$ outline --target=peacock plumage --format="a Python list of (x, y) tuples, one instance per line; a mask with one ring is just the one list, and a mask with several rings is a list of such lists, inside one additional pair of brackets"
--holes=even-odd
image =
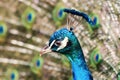
[[(83, 52), (84, 59), (80, 59), (80, 61), (83, 61), (87, 67), (86, 70), (88, 71), (86, 75), (91, 74), (95, 80), (120, 80), (120, 25), (120, 9), (119, 4), (120, 6), (120, 1), (118, 0), (61, 0), (0, 0), (0, 57), (0, 80), (8, 80), (12, 79), (17, 80), (71, 80), (75, 79), (80, 75), (77, 76), (75, 75), (81, 73), (78, 66), (76, 66), (81, 64), (72, 63), (72, 61), (77, 62), (78, 59), (71, 58), (73, 56), (77, 57), (75, 55), (83, 54), (79, 52)], [(58, 50), (56, 45), (62, 45), (59, 41), (55, 43), (55, 45), (51, 45), (54, 40), (51, 39), (50, 45), (55, 48), (56, 52), (52, 52), (41, 57), (38, 55), (44, 46), (48, 44), (49, 39), (54, 32), (60, 33), (61, 29), (64, 32), (68, 33), (68, 31), (72, 33), (76, 36), (77, 41), (80, 42), (80, 47), (83, 51), (76, 51), (74, 56), (67, 53), (60, 53), (62, 47), (63, 49), (65, 45), (61, 46)], [(67, 40), (67, 38), (59, 39), (62, 43), (67, 42), (71, 45)], [(68, 7), (70, 9), (64, 9)]]

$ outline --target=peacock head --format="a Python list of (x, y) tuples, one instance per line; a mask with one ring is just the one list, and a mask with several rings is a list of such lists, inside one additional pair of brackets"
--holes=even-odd
[(43, 54), (51, 52), (55, 52), (64, 54), (68, 54), (69, 53), (73, 50), (77, 49), (79, 47), (79, 43), (77, 38), (73, 32), (72, 30), (68, 30), (67, 28), (63, 28), (59, 30), (58, 30), (51, 35), (48, 46), (47, 46), (42, 50), (41, 54)]

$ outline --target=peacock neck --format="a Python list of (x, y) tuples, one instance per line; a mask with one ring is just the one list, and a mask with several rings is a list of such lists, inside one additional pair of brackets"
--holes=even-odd
[(80, 47), (78, 48), (77, 48), (71, 51), (70, 53), (66, 54), (66, 55), (70, 61), (72, 67), (73, 77), (74, 80), (93, 80), (90, 72), (86, 64), (85, 60), (81, 47)]

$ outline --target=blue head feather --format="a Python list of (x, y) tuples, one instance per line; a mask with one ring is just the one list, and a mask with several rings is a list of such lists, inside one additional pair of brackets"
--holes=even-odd
[[(86, 64), (82, 50), (79, 42), (77, 38), (73, 32), (71, 31), (73, 30), (69, 30), (65, 28), (63, 28), (59, 30), (55, 32), (54, 32), (50, 38), (49, 42), (49, 46), (51, 45), (54, 40), (55, 40), (54, 44), (51, 46), (51, 50), (54, 52), (62, 53), (63, 54), (70, 60), (72, 67), (73, 72), (73, 76), (74, 80), (93, 80), (93, 79), (89, 70)], [(63, 44), (62, 42), (65, 38), (66, 36), (68, 39), (67, 43), (65, 47), (59, 50), (56, 50)]]

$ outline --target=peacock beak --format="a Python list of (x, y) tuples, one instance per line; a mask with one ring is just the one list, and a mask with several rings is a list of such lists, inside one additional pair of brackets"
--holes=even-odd
[(48, 46), (46, 46), (41, 50), (40, 55), (41, 56), (44, 54), (52, 52), (51, 48)]
[(51, 48), (55, 42), (55, 40), (53, 40), (51, 44), (49, 45), (51, 46), (46, 46), (41, 50), (40, 55), (41, 56), (44, 54), (52, 52)]

